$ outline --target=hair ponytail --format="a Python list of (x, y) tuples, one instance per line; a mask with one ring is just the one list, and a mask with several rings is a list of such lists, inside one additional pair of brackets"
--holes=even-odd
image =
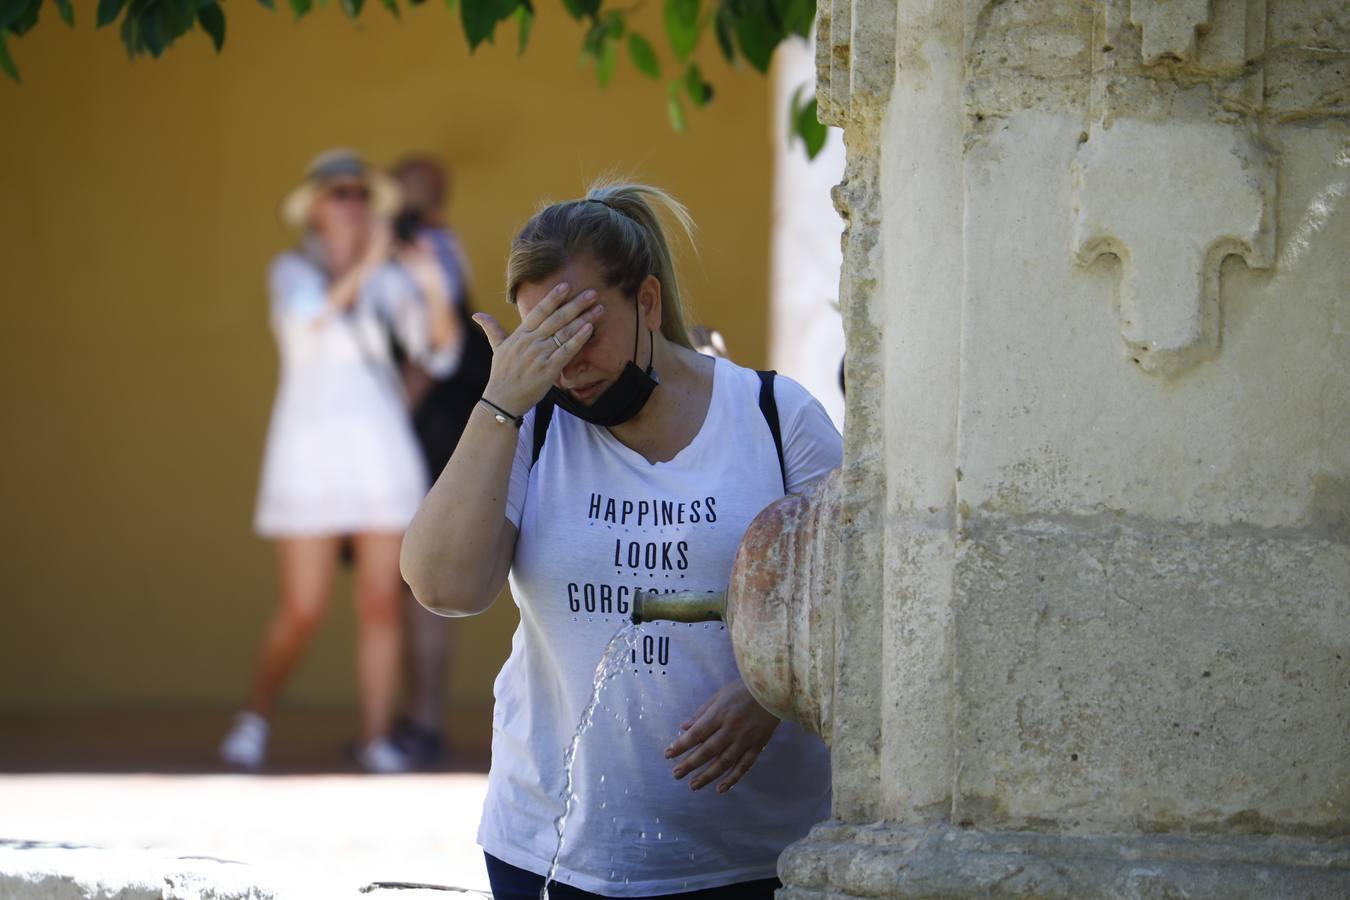
[(678, 225), (692, 246), (695, 225), (685, 206), (664, 190), (649, 185), (605, 179), (593, 184), (582, 199), (553, 204), (542, 208), (524, 225), (512, 242), (506, 270), (508, 300), (514, 303), (521, 284), (541, 281), (558, 272), (572, 259), (588, 255), (601, 268), (606, 284), (633, 298), (648, 275), (656, 277), (661, 286), (663, 336), (675, 343), (692, 349), (674, 257), (660, 213), (664, 213)]

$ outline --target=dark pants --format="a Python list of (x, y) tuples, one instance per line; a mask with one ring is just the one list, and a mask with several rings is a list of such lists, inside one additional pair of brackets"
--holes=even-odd
[[(538, 900), (544, 883), (544, 877), (510, 865), (485, 852), (486, 863), (494, 900)], [(697, 891), (663, 895), (649, 900), (772, 900), (774, 893), (782, 884), (778, 879), (772, 878), (729, 885)], [(549, 888), (550, 900), (603, 900), (602, 896), (577, 889), (554, 881)]]

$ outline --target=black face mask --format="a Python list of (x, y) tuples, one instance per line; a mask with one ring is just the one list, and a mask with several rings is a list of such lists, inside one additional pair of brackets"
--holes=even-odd
[(555, 387), (550, 389), (549, 396), (555, 404), (575, 416), (592, 424), (607, 427), (619, 425), (632, 419), (641, 411), (659, 382), (651, 365), (654, 355), (654, 335), (651, 336), (652, 345), (648, 368), (644, 371), (635, 364), (638, 351), (641, 317), (639, 308), (635, 331), (634, 361), (628, 362), (616, 382), (609, 387), (589, 406), (578, 403), (566, 392)]

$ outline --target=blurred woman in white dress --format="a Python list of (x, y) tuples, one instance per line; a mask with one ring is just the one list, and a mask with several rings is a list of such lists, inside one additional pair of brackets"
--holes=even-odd
[(392, 330), (415, 363), (442, 378), (456, 367), (462, 327), (451, 311), (448, 289), (432, 250), (416, 245), (393, 249), (388, 218), (399, 205), (396, 183), (349, 150), (332, 150), (318, 156), (283, 206), (283, 219), (303, 233), (300, 246), (275, 258), (269, 271), (270, 321), (280, 351), (281, 374), (267, 438), (254, 529), (276, 545), (280, 585), (279, 605), (263, 635), (248, 701), (220, 748), (222, 759), (232, 766), (255, 770), (264, 763), (274, 702), (325, 612), (343, 544), (349, 540), (354, 556), (358, 637), (356, 655), (362, 738), (357, 761), (370, 772), (396, 772), (408, 769), (408, 760), (389, 739), (401, 661), (401, 581), (398, 564), (402, 534), (425, 494), (429, 477), (416, 441), (389, 337)]

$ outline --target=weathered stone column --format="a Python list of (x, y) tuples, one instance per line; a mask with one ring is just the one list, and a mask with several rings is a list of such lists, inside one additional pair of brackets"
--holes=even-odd
[(812, 651), (832, 669), (810, 704), (835, 752), (835, 818), (783, 856), (784, 897), (1350, 897), (1350, 208), (1350, 8), (1341, 0), (1034, 0), (980, 3), (955, 0), (821, 0), (818, 39), (821, 117), (845, 128), (849, 163), (835, 200), (847, 223), (841, 292), (848, 338), (846, 463), (832, 495), (839, 603)]

